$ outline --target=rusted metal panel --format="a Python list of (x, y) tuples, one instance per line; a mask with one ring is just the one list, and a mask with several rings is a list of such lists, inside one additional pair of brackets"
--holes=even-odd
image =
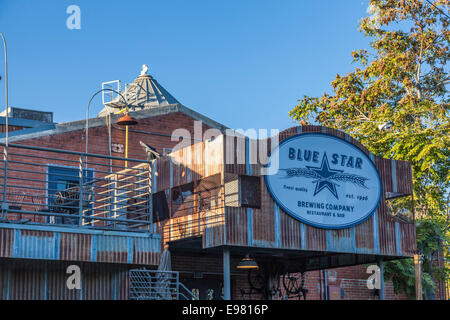
[(227, 231), (226, 238), (227, 244), (230, 245), (244, 246), (251, 245), (249, 242), (249, 237), (251, 237), (251, 229), (249, 232), (249, 217), (248, 208), (230, 207), (226, 207), (225, 211), (226, 231)]
[(216, 212), (213, 210), (206, 212), (206, 219), (205, 226), (203, 232), (202, 243), (204, 248), (220, 246), (224, 244), (225, 231), (224, 224), (224, 216), (223, 209), (221, 209)]
[(103, 273), (99, 273), (89, 273), (84, 275), (85, 281), (83, 288), (83, 299), (88, 300), (112, 300), (113, 298), (114, 284), (114, 280), (112, 274)]
[(374, 228), (374, 219), (373, 214), (370, 218), (357, 225), (354, 227), (355, 237), (355, 248), (357, 253), (374, 253), (374, 236), (373, 232)]
[(53, 232), (33, 230), (16, 230), (14, 240), (14, 252), (13, 256), (21, 258), (44, 259), (58, 259), (58, 241), (59, 235)]
[[(68, 274), (67, 274), (62, 270), (58, 271), (54, 270), (48, 270), (43, 272), (43, 277), (47, 277), (48, 284), (47, 285), (48, 289), (47, 298), (49, 300), (77, 300), (81, 299), (81, 290), (68, 289), (66, 283), (68, 278)], [(84, 281), (83, 277), (81, 280)]]
[(161, 248), (161, 241), (160, 237), (153, 237), (149, 238), (134, 238), (133, 260), (133, 264), (152, 265), (159, 265), (159, 261)]
[(194, 144), (190, 147), (192, 151), (191, 150), (192, 158), (192, 162), (191, 177), (192, 181), (201, 179), (201, 178), (205, 176), (205, 142), (200, 142), (195, 144)]
[(157, 191), (165, 190), (166, 189), (170, 187), (170, 177), (171, 171), (170, 166), (171, 168), (171, 163), (170, 158), (166, 157), (163, 157), (156, 160), (156, 170), (155, 175), (157, 186)]
[(182, 185), (187, 183), (191, 181), (191, 174), (190, 176), (192, 157), (191, 148), (183, 148), (178, 151), (174, 156), (174, 163), (177, 164), (174, 171), (173, 180), (174, 185)]
[(157, 187), (157, 191), (164, 190), (175, 186), (179, 186), (189, 182), (198, 180), (215, 174), (222, 173), (224, 164), (224, 137), (220, 136), (211, 141), (200, 142), (179, 150), (174, 151), (167, 156), (158, 159), (156, 167)]
[(414, 224), (406, 223), (399, 223), (400, 230), (400, 234), (402, 250), (402, 254), (405, 255), (413, 256), (417, 251), (416, 241), (411, 241), (411, 239), (416, 239), (416, 232)]
[(14, 229), (0, 229), (0, 257), (11, 257), (13, 253)]
[(60, 250), (59, 248), (60, 256), (60, 260), (69, 261), (91, 261), (91, 255), (92, 235), (88, 234), (61, 233), (60, 240)]
[(394, 191), (393, 187), (392, 172), (392, 161), (388, 159), (378, 158), (377, 156), (375, 163), (378, 170), (380, 174), (383, 188), (383, 191), (380, 205), (378, 206), (377, 213), (379, 225), (378, 231), (379, 233), (379, 243), (380, 253), (384, 255), (396, 255), (397, 250), (396, 243), (395, 223), (387, 216), (386, 208), (385, 203), (385, 193)]
[(11, 277), (9, 285), (9, 300), (42, 300), (44, 291), (44, 278), (42, 272), (31, 267), (26, 269), (10, 270), (10, 277)]
[(411, 194), (413, 193), (412, 186), (413, 186), (412, 179), (412, 169), (410, 163), (405, 161), (395, 161), (396, 170), (396, 174), (394, 178), (396, 179), (397, 192), (405, 194)]
[(291, 249), (302, 249), (302, 224), (287, 214), (280, 210), (280, 236), (281, 244), (280, 244), (282, 248)]
[(128, 284), (127, 269), (116, 265), (94, 264), (76, 264), (80, 267), (81, 273), (80, 281), (81, 283), (81, 289), (69, 289), (67, 286), (67, 281), (70, 274), (66, 273), (67, 268), (71, 263), (56, 261), (49, 261), (45, 262), (36, 260), (26, 260), (4, 261), (0, 260), (0, 298), (3, 300), (73, 300), (88, 299), (92, 300), (101, 299), (110, 299), (119, 300), (128, 298)]
[(0, 228), (0, 258), (12, 258), (67, 261), (90, 262), (102, 262), (132, 264), (157, 265), (159, 261), (160, 245), (160, 236), (148, 234), (136, 235), (109, 235), (84, 233), (64, 232), (60, 228), (56, 228), (55, 231), (47, 231), (23, 229), (27, 226), (21, 226), (15, 230), (9, 223), (9, 228)]
[(225, 146), (224, 150), (225, 154), (224, 156), (225, 162), (225, 173), (243, 174), (247, 174), (247, 166), (246, 158), (249, 152), (247, 141), (246, 137), (236, 136), (234, 137), (227, 137), (224, 142)]
[(96, 240), (96, 262), (113, 262), (128, 263), (128, 255), (130, 251), (130, 240), (132, 243), (132, 238), (124, 237), (119, 237), (100, 235), (95, 235), (94, 237)]
[[(291, 136), (298, 134), (299, 130), (298, 127), (291, 127), (279, 133), (279, 142), (280, 142), (290, 137)], [(302, 127), (303, 132), (309, 132), (308, 130), (311, 128), (307, 127)]]
[[(280, 142), (285, 139), (297, 134), (313, 132), (331, 134), (355, 145), (371, 158), (378, 170), (382, 181), (383, 193), (379, 207), (369, 219), (353, 227), (339, 230), (325, 230), (306, 225), (288, 215), (274, 203), (261, 176), (261, 208), (251, 208), (227, 207), (224, 211), (225, 225), (219, 228), (209, 228), (204, 231), (203, 246), (208, 247), (224, 244), (231, 245), (241, 245), (302, 250), (339, 252), (399, 256), (410, 256), (415, 251), (415, 230), (413, 222), (402, 224), (391, 219), (387, 214), (385, 204), (385, 192), (412, 193), (411, 167), (408, 162), (390, 160), (376, 157), (352, 137), (335, 129), (318, 126), (302, 126), (290, 128), (281, 132), (278, 137)], [(192, 156), (202, 160), (201, 164), (193, 165), (189, 173), (191, 177), (201, 177), (205, 174), (224, 171), (224, 184), (228, 175), (261, 175), (261, 164), (255, 162), (255, 156), (261, 162), (261, 154), (270, 153), (271, 139), (258, 142), (242, 137), (235, 137), (231, 139), (215, 139), (213, 144), (199, 143), (191, 147)], [(173, 157), (178, 161), (187, 161), (185, 155), (181, 153)], [(175, 184), (185, 182), (184, 177), (179, 177), (172, 180)], [(181, 168), (173, 171), (177, 174), (187, 175)], [(168, 171), (162, 169), (161, 175), (168, 175)], [(224, 167), (219, 166), (221, 160), (226, 162)], [(214, 159), (214, 164), (209, 160)]]
[(354, 228), (345, 228), (347, 229), (331, 230), (326, 230), (326, 240), (327, 246), (326, 250), (333, 252), (355, 252), (355, 245)]
[(326, 251), (327, 247), (326, 238), (326, 230), (317, 228), (307, 225), (306, 224), (304, 229), (306, 241), (306, 245), (305, 249), (307, 250)]
[(223, 150), (224, 137), (225, 136), (221, 135), (215, 139), (210, 141), (210, 140), (203, 142), (205, 145), (205, 175), (204, 177), (210, 176), (216, 174), (221, 174), (223, 170), (224, 157)]

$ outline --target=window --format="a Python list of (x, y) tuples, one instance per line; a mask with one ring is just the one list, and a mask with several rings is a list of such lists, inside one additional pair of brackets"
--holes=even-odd
[[(48, 206), (54, 211), (60, 213), (71, 214), (78, 215), (79, 211), (80, 180), (79, 175), (79, 169), (72, 167), (65, 167), (53, 165), (48, 165), (48, 175), (47, 179), (48, 183), (47, 191), (48, 197)], [(93, 181), (93, 170), (89, 169), (83, 169), (83, 181), (84, 185), (83, 192), (83, 207), (87, 207), (93, 195), (93, 186), (89, 182)], [(78, 224), (78, 217), (74, 218), (69, 218), (55, 217), (55, 223), (72, 224)]]

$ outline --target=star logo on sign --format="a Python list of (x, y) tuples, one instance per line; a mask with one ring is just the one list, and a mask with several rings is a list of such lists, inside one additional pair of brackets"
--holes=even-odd
[(344, 171), (342, 170), (338, 170), (330, 169), (329, 163), (325, 152), (324, 154), (320, 168), (315, 167), (307, 166), (307, 168), (317, 173), (320, 177), (322, 178), (311, 182), (316, 183), (314, 194), (314, 196), (326, 188), (339, 200), (337, 193), (336, 186), (337, 184), (331, 181), (330, 182), (330, 178), (335, 175)]

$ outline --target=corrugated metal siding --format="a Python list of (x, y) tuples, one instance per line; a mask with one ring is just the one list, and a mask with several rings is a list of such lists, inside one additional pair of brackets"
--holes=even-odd
[(161, 242), (159, 237), (157, 238), (135, 238), (134, 240), (133, 255), (132, 260), (133, 264), (152, 265), (159, 265), (159, 261), (161, 246)]
[(160, 237), (156, 235), (131, 236), (118, 235), (86, 234), (81, 234), (68, 232), (54, 231), (29, 230), (24, 226), (20, 226), (20, 229), (14, 229), (10, 223), (7, 228), (0, 228), (0, 258), (12, 258), (31, 259), (52, 260), (75, 261), (119, 263), (154, 265), (159, 265), (160, 248)]
[(12, 250), (14, 235), (14, 230), (12, 229), (0, 229), (0, 257), (11, 257), (12, 255)]
[(114, 262), (127, 263), (128, 259), (129, 242), (129, 238), (125, 237), (104, 236), (96, 235), (95, 236), (97, 244), (96, 262)]
[(10, 275), (10, 291), (9, 295), (11, 300), (39, 300), (43, 299), (44, 288), (43, 284), (44, 280), (43, 273), (33, 268), (26, 268), (28, 269), (11, 270)]
[[(224, 228), (224, 224), (223, 217), (224, 217), (223, 208), (220, 209), (221, 212), (214, 212), (214, 210), (208, 211), (206, 213), (206, 222), (203, 234), (202, 240), (202, 244), (204, 248), (215, 247), (223, 245), (225, 243), (224, 236), (225, 238), (224, 232), (225, 232)], [(220, 216), (220, 218), (217, 217)]]
[(85, 281), (84, 285), (82, 286), (83, 294), (83, 298), (86, 300), (113, 300), (114, 282), (114, 276), (109, 273), (89, 273), (84, 275)]
[(174, 151), (169, 155), (156, 160), (156, 191), (160, 191), (165, 190), (171, 187), (178, 186), (210, 176), (219, 173), (223, 173), (224, 145), (223, 136), (220, 136), (211, 141), (207, 141), (199, 142), (185, 148)]
[[(353, 138), (338, 130), (316, 126), (291, 127), (279, 134), (279, 142), (297, 133), (316, 132), (321, 132), (334, 135), (350, 142), (357, 146), (367, 155), (373, 159), (381, 177), (384, 192), (377, 211), (367, 220), (351, 228), (340, 230), (324, 230), (300, 223), (298, 220), (292, 218), (275, 205), (264, 183), (262, 183), (262, 204), (261, 209), (253, 209), (247, 213), (247, 220), (252, 222), (251, 228), (236, 224), (236, 222), (242, 223), (242, 218), (239, 210), (226, 207), (227, 245), (243, 245), (243, 241), (247, 238), (247, 245), (252, 246), (274, 247), (307, 250), (342, 252), (349, 252), (365, 254), (400, 255), (411, 256), (415, 250), (415, 230), (414, 223), (401, 223), (393, 221), (387, 214), (385, 208), (385, 192), (393, 192), (394, 186), (392, 181), (396, 181), (396, 192), (411, 194), (412, 190), (411, 168), (408, 162), (385, 159), (375, 157), (363, 146)], [(242, 168), (246, 168), (245, 174), (254, 174), (260, 169), (257, 165), (249, 165), (248, 161), (252, 157), (248, 154), (249, 144), (247, 140), (246, 149), (246, 162), (242, 165), (228, 163), (225, 167), (225, 173), (244, 174)], [(225, 146), (226, 152), (238, 151), (236, 142), (233, 147)], [(394, 176), (392, 170), (393, 162), (396, 170)], [(265, 142), (270, 146), (270, 139)]]
[(373, 229), (374, 227), (373, 222), (374, 218), (373, 215), (370, 218), (359, 224), (354, 227), (355, 233), (355, 241), (356, 251), (363, 254), (366, 253), (372, 253), (374, 250), (374, 240)]
[(307, 225), (305, 225), (306, 242), (306, 246), (305, 249), (307, 250), (326, 251), (327, 247), (326, 236), (326, 230), (317, 228)]
[(281, 210), (280, 213), (280, 230), (281, 236), (280, 234), (281, 246), (282, 248), (291, 249), (298, 249), (302, 248), (302, 224), (290, 216), (286, 214)]
[(69, 291), (66, 282), (70, 275), (65, 272), (69, 263), (54, 262), (44, 263), (32, 260), (26, 262), (16, 263), (7, 263), (0, 261), (1, 265), (0, 272), (0, 300), (78, 300), (82, 299), (97, 300), (124, 300), (128, 299), (128, 270), (120, 270), (113, 266), (101, 265), (80, 265), (81, 271), (81, 290), (74, 289)]
[(261, 187), (261, 209), (253, 209), (253, 220), (252, 218), (253, 226), (253, 244), (257, 246), (268, 247), (276, 247), (275, 239), (276, 241), (275, 226), (274, 203), (270, 196), (266, 186), (262, 180)]
[(248, 225), (249, 220), (248, 215), (250, 215), (247, 208), (231, 207), (226, 207), (226, 211), (225, 216), (227, 234), (226, 237), (228, 242), (236, 245), (246, 246), (249, 242), (249, 238), (252, 233), (248, 231), (249, 223)]
[(16, 230), (15, 234), (14, 245), (14, 256), (23, 258), (46, 259), (58, 259), (58, 234), (52, 232), (31, 230)]
[(73, 234), (61, 233), (60, 240), (60, 259), (66, 261), (91, 261), (91, 249), (92, 235), (88, 234)]
[[(338, 130), (319, 126), (293, 127), (279, 133), (278, 140), (280, 141), (300, 133), (316, 132), (331, 134), (354, 144), (372, 159), (380, 174), (383, 188), (383, 194), (378, 209), (369, 219), (353, 227), (338, 231), (321, 229), (306, 225), (291, 217), (275, 204), (268, 191), (262, 176), (261, 179), (261, 208), (225, 208), (225, 234), (223, 228), (207, 229), (203, 239), (203, 247), (219, 246), (223, 244), (306, 250), (391, 255), (389, 256), (412, 255), (415, 249), (415, 230), (414, 223), (400, 223), (387, 216), (385, 205), (385, 192), (397, 192), (412, 194), (411, 165), (407, 162), (378, 158), (372, 154), (354, 138)], [(182, 184), (220, 171), (223, 177), (232, 174), (260, 175), (261, 167), (270, 151), (271, 139), (266, 139), (259, 142), (240, 137), (216, 139), (211, 142), (202, 142), (171, 154), (174, 165), (167, 165), (168, 158), (158, 160), (158, 190), (166, 189), (171, 185)], [(191, 157), (198, 162), (185, 163)], [(221, 163), (231, 159), (234, 163), (227, 162), (222, 168)], [(259, 159), (260, 163), (253, 163), (254, 159)], [(223, 234), (226, 238), (222, 242)]]
[(396, 249), (396, 244), (395, 223), (387, 216), (385, 202), (385, 192), (393, 192), (392, 171), (392, 161), (388, 159), (376, 158), (375, 164), (380, 174), (381, 179), (383, 188), (383, 191), (381, 199), (381, 203), (377, 210), (378, 219), (379, 225), (379, 241), (380, 253), (384, 255), (396, 255), (397, 247)]
[(80, 290), (68, 290), (66, 283), (69, 275), (62, 271), (57, 272), (51, 271), (46, 271), (48, 282), (48, 291), (47, 300), (80, 300), (81, 296)]

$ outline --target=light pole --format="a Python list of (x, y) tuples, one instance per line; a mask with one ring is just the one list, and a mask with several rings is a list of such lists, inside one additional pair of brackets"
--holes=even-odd
[(8, 80), (7, 61), (7, 48), (6, 41), (4, 36), (0, 31), (0, 35), (3, 41), (4, 48), (5, 64), (5, 93), (6, 107), (5, 132), (5, 143), (7, 147), (8, 145), (8, 119), (9, 115), (8, 104)]
[(6, 201), (7, 167), (8, 144), (8, 120), (9, 116), (8, 95), (8, 83), (7, 60), (7, 48), (6, 41), (4, 36), (0, 31), (0, 35), (3, 41), (4, 48), (5, 64), (5, 93), (6, 107), (5, 130), (5, 143), (4, 156), (5, 154), (4, 163), (4, 173), (3, 171), (4, 179), (3, 192), (2, 213), (2, 220), (6, 219), (6, 214), (8, 207), (8, 205)]
[(107, 88), (103, 88), (93, 94), (88, 103), (86, 113), (86, 122), (85, 129), (86, 141), (85, 152), (87, 155), (88, 151), (88, 127), (89, 115), (89, 111), (90, 105), (93, 99), (100, 93), (104, 91), (110, 91), (119, 95), (124, 102), (127, 109), (128, 109), (128, 105), (126, 100), (123, 95), (119, 92), (113, 89)]

